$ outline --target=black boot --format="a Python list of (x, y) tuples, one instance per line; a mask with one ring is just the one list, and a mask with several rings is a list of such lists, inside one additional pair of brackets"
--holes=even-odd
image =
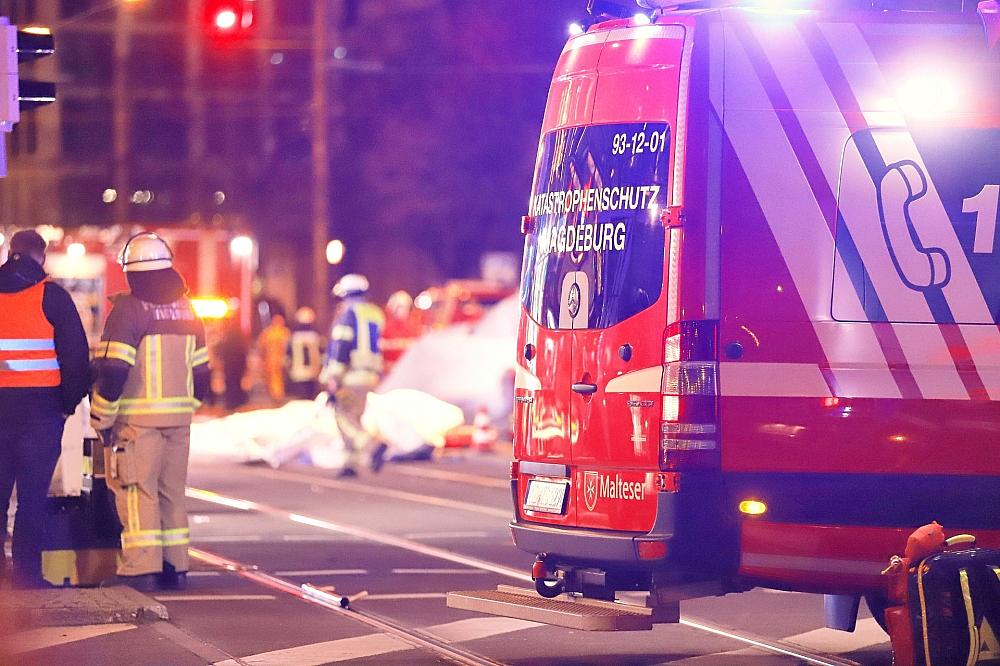
[(128, 586), (140, 592), (155, 592), (158, 588), (158, 577), (162, 574), (153, 573), (131, 576), (118, 575), (114, 584)]
[(371, 454), (370, 463), (370, 467), (373, 472), (378, 473), (384, 465), (388, 449), (388, 445), (383, 442), (379, 442), (374, 448)]
[(158, 575), (157, 582), (158, 588), (162, 590), (183, 590), (187, 588), (186, 571), (177, 571), (173, 565), (167, 562), (163, 562), (163, 571)]

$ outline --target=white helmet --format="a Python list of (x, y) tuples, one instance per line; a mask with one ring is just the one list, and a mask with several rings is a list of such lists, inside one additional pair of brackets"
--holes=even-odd
[(154, 233), (144, 232), (132, 236), (126, 243), (119, 258), (119, 262), (123, 268), (124, 272), (138, 272), (160, 270), (172, 267), (173, 254), (166, 242)]
[(332, 291), (333, 295), (342, 298), (353, 295), (366, 293), (369, 289), (369, 282), (365, 276), (353, 273), (344, 275), (334, 286)]

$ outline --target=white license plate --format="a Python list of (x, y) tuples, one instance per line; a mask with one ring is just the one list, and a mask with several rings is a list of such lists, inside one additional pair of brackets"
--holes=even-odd
[(523, 508), (527, 510), (545, 513), (560, 514), (564, 513), (567, 483), (563, 482), (546, 481), (537, 479), (531, 479), (528, 484), (528, 488)]

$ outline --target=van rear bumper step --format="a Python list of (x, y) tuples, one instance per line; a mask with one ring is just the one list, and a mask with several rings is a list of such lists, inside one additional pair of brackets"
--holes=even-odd
[(534, 553), (545, 553), (570, 559), (614, 563), (627, 563), (648, 566), (657, 562), (639, 558), (636, 546), (636, 541), (669, 541), (671, 534), (657, 535), (653, 533), (639, 535), (627, 532), (595, 531), (576, 528), (571, 529), (536, 525), (519, 522), (511, 522), (510, 526), (515, 545), (522, 550)]
[(679, 622), (679, 604), (670, 618), (662, 618), (663, 608), (656, 609), (656, 615), (654, 619), (654, 609), (611, 602), (562, 595), (555, 599), (542, 598), (532, 590), (501, 585), (495, 590), (463, 591), (450, 592), (447, 596), (447, 607), (531, 621), (585, 631), (635, 631), (650, 630), (656, 622)]

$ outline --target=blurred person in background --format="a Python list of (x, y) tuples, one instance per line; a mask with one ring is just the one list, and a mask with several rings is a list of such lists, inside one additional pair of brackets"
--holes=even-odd
[(372, 471), (380, 471), (387, 447), (383, 442), (376, 443), (360, 422), (369, 394), (379, 383), (383, 367), (380, 340), (385, 321), (383, 310), (367, 300), (369, 281), (361, 274), (347, 274), (341, 278), (333, 288), (333, 295), (341, 300), (331, 331), (327, 359), (322, 380), (335, 404), (336, 422), (347, 449), (348, 459), (339, 475), (346, 477), (357, 476), (356, 467), (363, 452), (370, 451)]
[(118, 571), (119, 581), (141, 590), (185, 588), (188, 565), (189, 532), (185, 496), (192, 416), (210, 390), (210, 374), (204, 327), (191, 305), (183, 278), (173, 269), (173, 255), (167, 243), (154, 233), (140, 233), (129, 239), (119, 257), (131, 292), (116, 295), (94, 358), (97, 381), (92, 397), (91, 421), (104, 443), (108, 486), (113, 492), (122, 530)]
[(285, 369), (287, 358), (287, 349), (291, 333), (285, 322), (284, 316), (280, 314), (275, 314), (268, 325), (262, 330), (258, 339), (258, 346), (263, 362), (265, 383), (270, 397), (274, 402), (281, 403), (285, 401)]
[(5, 546), (10, 498), (16, 484), (18, 497), (13, 540), (13, 582), (16, 587), (42, 587), (41, 550), (43, 545), (47, 491), (60, 454), (64, 423), (90, 389), (89, 348), (79, 314), (68, 292), (48, 279), (43, 268), (47, 242), (34, 230), (21, 230), (10, 238), (10, 256), (0, 269), (0, 442), (0, 577), (6, 577)]
[(296, 398), (309, 400), (314, 398), (318, 391), (318, 378), (322, 368), (322, 339), (315, 326), (316, 314), (312, 308), (300, 307), (295, 314), (288, 345), (288, 366), (289, 392)]
[(246, 372), (249, 350), (249, 343), (236, 317), (226, 320), (223, 332), (217, 347), (217, 354), (222, 366), (224, 385), (223, 403), (226, 411), (233, 411), (247, 402), (247, 394), (243, 387), (243, 383)]
[(393, 293), (388, 299), (385, 310), (386, 314), (386, 320), (381, 341), (381, 351), (385, 360), (386, 368), (390, 370), (393, 365), (421, 334), (420, 322), (413, 309), (413, 298), (404, 290), (400, 290)]

